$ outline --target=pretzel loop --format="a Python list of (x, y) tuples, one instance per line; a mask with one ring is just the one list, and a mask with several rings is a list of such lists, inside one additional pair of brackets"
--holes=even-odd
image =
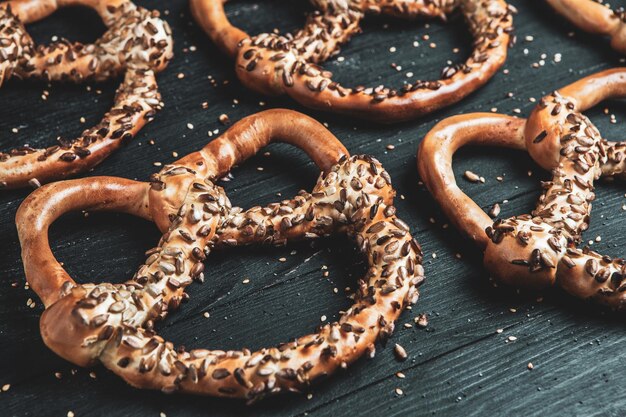
[[(575, 246), (582, 241), (582, 233), (588, 228), (591, 204), (595, 198), (593, 182), (601, 176), (616, 176), (624, 173), (624, 145), (603, 140), (596, 127), (581, 112), (607, 98), (626, 96), (626, 69), (616, 69), (602, 72), (582, 79), (542, 99), (526, 122), (504, 116), (469, 115), (452, 118), (441, 123), (431, 131), (420, 148), (418, 166), (425, 183), (457, 226), (476, 241), (484, 251), (484, 265), (497, 280), (519, 287), (541, 289), (557, 283), (570, 294), (583, 299), (592, 299), (616, 309), (623, 309), (626, 305), (626, 269), (624, 260), (603, 256), (588, 249), (578, 250)], [(456, 185), (450, 166), (452, 155), (459, 145), (470, 141), (468, 137), (473, 139), (478, 138), (484, 142), (505, 145), (512, 137), (517, 148), (524, 144), (532, 158), (541, 166), (552, 171), (552, 181), (542, 183), (543, 192), (534, 211), (529, 215), (521, 215), (506, 219), (499, 219), (487, 226), (483, 235), (478, 230), (489, 223), (485, 215), (473, 216), (479, 209)], [(511, 120), (505, 134), (507, 139), (498, 139), (493, 134), (494, 117), (498, 120)]]
[[(387, 338), (394, 329), (393, 323), (405, 306), (416, 301), (423, 278), (420, 247), (411, 236), (407, 225), (396, 217), (390, 178), (377, 160), (368, 156), (349, 156), (341, 144), (328, 133), (314, 132), (322, 126), (307, 117), (289, 111), (273, 110), (256, 115), (233, 126), (231, 130), (203, 150), (165, 168), (151, 186), (119, 179), (97, 178), (51, 184), (34, 192), (18, 210), (17, 220), (28, 280), (47, 305), (41, 320), (41, 331), (45, 343), (59, 355), (79, 365), (88, 365), (99, 361), (134, 386), (256, 400), (277, 392), (302, 390), (310, 382), (352, 362), (366, 352), (373, 356), (376, 340)], [(359, 283), (354, 306), (343, 313), (339, 322), (325, 325), (316, 333), (276, 347), (253, 352), (246, 349), (231, 351), (197, 349), (189, 352), (177, 349), (154, 332), (152, 321), (165, 318), (169, 311), (178, 307), (188, 285), (195, 279), (202, 279), (205, 259), (212, 249), (240, 244), (259, 243), (285, 244), (289, 239), (315, 238), (341, 231), (354, 238), (369, 262), (368, 273)], [(155, 194), (179, 187), (178, 207), (157, 247), (148, 251), (146, 262), (129, 282), (122, 284), (76, 284), (59, 266), (43, 262), (52, 258), (46, 236), (47, 227), (61, 212), (86, 206), (98, 209), (121, 209), (150, 219), (154, 211)], [(245, 211), (231, 206), (223, 190), (213, 183), (214, 178), (255, 151), (277, 134), (282, 139), (303, 147), (326, 172), (321, 175), (312, 193), (302, 191), (293, 199)], [(194, 175), (195, 181), (174, 181), (178, 177)], [(102, 183), (111, 180), (109, 189), (98, 191)], [(37, 232), (27, 226), (28, 222), (39, 225)], [(57, 214), (41, 213), (46, 207)], [(50, 296), (59, 286), (61, 294)], [(77, 201), (61, 203), (69, 198)]]
[(418, 167), (420, 176), (436, 200), (440, 202), (441, 208), (453, 224), (482, 249), (486, 247), (488, 240), (484, 230), (493, 223), (488, 214), (460, 189), (456, 183), (452, 167), (452, 157), (457, 150), (466, 145), (499, 146), (521, 150), (525, 149), (524, 131), (525, 120), (509, 116), (487, 113), (477, 113), (450, 117), (438, 123), (427, 135), (421, 143), (418, 153)]
[[(152, 119), (161, 107), (160, 95), (157, 88), (155, 73), (164, 69), (172, 56), (173, 43), (169, 27), (159, 16), (158, 12), (137, 7), (129, 0), (109, 0), (105, 1), (85, 0), (15, 0), (0, 4), (0, 36), (3, 40), (0, 46), (0, 84), (13, 76), (20, 79), (35, 78), (51, 81), (64, 81), (81, 82), (86, 80), (103, 81), (125, 73), (123, 81), (117, 91), (112, 109), (106, 113), (99, 124), (84, 131), (79, 138), (72, 140), (61, 138), (58, 144), (44, 149), (36, 149), (27, 145), (5, 152), (0, 152), (0, 188), (15, 188), (38, 184), (84, 171), (98, 164), (113, 151), (129, 140), (148, 122)], [(71, 5), (81, 5), (93, 8), (100, 14), (109, 30), (93, 44), (85, 45), (62, 40), (46, 45), (35, 45), (22, 24), (44, 18), (58, 8)]]
[(71, 287), (77, 285), (56, 259), (50, 249), (48, 239), (48, 229), (53, 222), (66, 213), (80, 210), (99, 211), (115, 211), (124, 212), (150, 220), (151, 216), (146, 199), (148, 184), (115, 177), (91, 177), (86, 179), (79, 179), (53, 183), (41, 188), (41, 190), (28, 196), (20, 206), (29, 208), (18, 211), (18, 229), (22, 251), (22, 258), (29, 261), (24, 263), (25, 273), (31, 287), (38, 295), (47, 308), (66, 294)]
[(175, 215), (184, 198), (183, 190), (187, 190), (197, 179), (214, 181), (227, 174), (233, 166), (243, 162), (271, 142), (280, 141), (296, 146), (305, 152), (322, 171), (327, 171), (343, 157), (349, 154), (341, 142), (314, 119), (294, 111), (282, 109), (274, 109), (265, 111), (245, 118), (235, 124), (219, 138), (211, 142), (199, 151), (191, 154), (164, 168), (161, 172), (151, 178), (152, 188), (150, 195), (150, 203), (155, 221), (161, 230), (165, 231), (170, 225), (169, 217)]
[(612, 10), (605, 5), (593, 0), (546, 0), (556, 11), (566, 17), (569, 21), (583, 30), (592, 33), (607, 36), (611, 38), (611, 46), (616, 50), (622, 53), (626, 53), (626, 23), (625, 25), (626, 14), (623, 8)]
[[(243, 84), (252, 89), (268, 95), (287, 94), (304, 105), (316, 109), (329, 110), (384, 122), (396, 122), (413, 118), (457, 102), (487, 82), (505, 61), (512, 28), (512, 11), (503, 0), (490, 0), (478, 2), (466, 0), (447, 0), (440, 2), (398, 0), (386, 2), (370, 0), (314, 0), (314, 4), (319, 10), (308, 16), (304, 29), (286, 36), (268, 33), (250, 37), (244, 32), (232, 26), (223, 10), (223, 0), (191, 0), (191, 6), (194, 17), (216, 44), (230, 55), (235, 57), (237, 74)], [(317, 66), (339, 52), (339, 47), (360, 31), (360, 23), (366, 13), (386, 14), (406, 18), (444, 16), (457, 8), (461, 9), (475, 40), (473, 53), (465, 63), (442, 70), (442, 79), (435, 81), (418, 81), (404, 85), (402, 89), (393, 89), (382, 86), (347, 88), (334, 81), (331, 73)]]

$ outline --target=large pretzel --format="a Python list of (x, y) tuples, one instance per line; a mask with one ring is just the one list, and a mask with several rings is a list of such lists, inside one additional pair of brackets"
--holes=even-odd
[[(206, 147), (164, 168), (149, 184), (112, 177), (97, 177), (53, 183), (38, 189), (25, 200), (17, 214), (17, 222), (27, 280), (46, 306), (40, 325), (44, 342), (59, 355), (76, 364), (86, 366), (98, 361), (136, 387), (253, 399), (284, 391), (299, 391), (311, 381), (346, 366), (366, 352), (373, 354), (376, 340), (388, 337), (404, 307), (416, 301), (423, 278), (420, 247), (410, 234), (407, 225), (395, 216), (394, 193), (389, 177), (377, 160), (368, 156), (349, 156), (343, 145), (317, 122), (296, 112), (285, 110), (270, 110), (244, 119)], [(208, 350), (181, 351), (154, 333), (152, 322), (179, 306), (185, 287), (203, 274), (205, 258), (212, 248), (255, 243), (285, 244), (288, 239), (315, 238), (335, 232), (344, 232), (353, 237), (368, 259), (369, 267), (365, 277), (359, 282), (354, 305), (343, 314), (338, 322), (322, 326), (316, 333), (259, 352)], [(124, 211), (156, 222), (164, 233), (157, 247), (148, 251), (146, 262), (129, 282), (121, 284), (77, 284), (54, 258), (46, 238), (49, 225), (63, 213), (79, 209)], [(323, 171), (312, 193), (302, 191), (293, 199), (245, 211), (231, 206), (224, 190), (213, 182), (275, 138), (285, 141), (304, 149)]]
[[(575, 247), (581, 240), (581, 235), (588, 227), (591, 205), (595, 197), (593, 182), (600, 177), (623, 176), (626, 169), (626, 144), (611, 142), (602, 139), (597, 129), (582, 112), (605, 99), (626, 96), (626, 68), (605, 71), (584, 78), (543, 98), (527, 120), (496, 114), (472, 114), (456, 116), (444, 120), (432, 129), (421, 144), (418, 154), (418, 169), (424, 182), (451, 221), (484, 251), (484, 264), (496, 280), (515, 286), (536, 289), (542, 289), (557, 283), (569, 293), (583, 299), (590, 298), (616, 309), (624, 309), (626, 305), (626, 265), (623, 260), (601, 255), (588, 249), (579, 250)], [(493, 221), (477, 204), (459, 189), (455, 181), (451, 163), (454, 151), (467, 144), (501, 146), (528, 151), (532, 158), (542, 167), (552, 171), (552, 180), (542, 184), (543, 190), (536, 208), (531, 214)]]
[[(98, 125), (84, 131), (80, 137), (74, 140), (60, 139), (57, 144), (44, 149), (36, 149), (27, 145), (0, 154), (0, 188), (16, 188), (45, 182), (87, 170), (100, 162), (134, 135), (149, 121), (161, 107), (160, 95), (157, 89), (155, 73), (164, 69), (172, 56), (173, 42), (168, 24), (159, 17), (159, 13), (136, 6), (129, 0), (12, 0), (0, 4), (0, 85), (10, 77), (80, 82), (86, 80), (102, 81), (124, 73), (124, 79), (117, 91), (112, 109), (106, 113)], [(59, 8), (73, 5), (87, 6), (97, 11), (108, 28), (105, 34), (93, 44), (87, 45), (62, 40), (46, 45), (35, 45), (23, 25), (44, 18)]]
[(616, 9), (612, 9), (597, 1), (593, 0), (546, 0), (555, 10), (581, 29), (590, 33), (602, 35), (610, 37), (612, 47), (622, 53), (626, 53), (626, 14), (623, 8)]
[[(231, 25), (224, 12), (223, 3), (227, 0), (191, 0), (191, 10), (195, 19), (218, 46), (236, 61), (236, 73), (243, 84), (256, 91), (271, 95), (287, 94), (302, 104), (312, 108), (348, 114), (381, 122), (395, 122), (410, 119), (431, 112), (460, 100), (487, 82), (503, 64), (506, 58), (512, 27), (512, 9), (502, 0), (311, 0), (319, 10), (309, 16), (303, 29), (294, 34), (282, 35), (266, 33), (251, 37), (241, 30)], [(360, 22), (366, 12), (408, 18), (445, 16), (459, 8), (466, 19), (474, 39), (474, 51), (465, 63), (445, 68), (442, 72), (442, 79), (435, 81), (416, 80), (396, 90), (382, 86), (347, 88), (332, 80), (332, 74), (317, 66), (339, 52), (339, 47), (360, 31)]]

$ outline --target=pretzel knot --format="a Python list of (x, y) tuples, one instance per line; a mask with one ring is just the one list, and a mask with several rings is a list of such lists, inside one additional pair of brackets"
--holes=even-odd
[[(587, 248), (580, 250), (576, 248), (589, 224), (591, 204), (594, 199), (594, 181), (601, 177), (623, 176), (626, 165), (624, 155), (626, 144), (605, 141), (594, 125), (582, 112), (605, 99), (626, 96), (626, 69), (619, 68), (589, 76), (543, 98), (527, 120), (502, 115), (484, 114), (471, 114), (452, 117), (441, 122), (426, 136), (419, 149), (418, 166), (420, 174), (426, 185), (454, 224), (484, 250), (484, 264), (495, 279), (514, 286), (536, 289), (541, 289), (556, 283), (576, 297), (593, 300), (616, 309), (624, 309), (626, 305), (626, 264), (623, 259), (614, 259), (599, 254)], [(455, 151), (464, 144), (493, 145), (527, 150), (532, 158), (542, 167), (552, 171), (552, 180), (541, 184), (543, 189), (535, 210), (530, 214), (492, 221), (481, 208), (457, 187), (451, 167), (451, 160)]]
[[(407, 305), (418, 300), (418, 287), (423, 281), (422, 254), (407, 225), (396, 217), (390, 178), (377, 160), (369, 156), (350, 156), (338, 140), (313, 119), (289, 110), (270, 110), (244, 119), (203, 149), (165, 168), (148, 184), (112, 177), (97, 177), (48, 184), (32, 193), (18, 210), (17, 221), (27, 281), (47, 306), (41, 320), (41, 333), (46, 344), (59, 355), (83, 367), (98, 361), (136, 387), (244, 398), (252, 401), (280, 391), (300, 391), (311, 381), (344, 367), (365, 353), (374, 354), (376, 340), (386, 339), (394, 330), (394, 321)], [(153, 329), (153, 321), (165, 318), (168, 312), (178, 307), (189, 284), (204, 277), (204, 260), (212, 249), (257, 243), (286, 244), (288, 240), (326, 236), (339, 232), (354, 238), (369, 264), (366, 276), (359, 282), (354, 305), (343, 314), (338, 322), (324, 325), (315, 333), (275, 347), (253, 352), (247, 349), (228, 351), (199, 349), (186, 352), (161, 338)], [(121, 284), (76, 284), (52, 255), (47, 239), (48, 225), (65, 212), (79, 209), (124, 211), (155, 221), (164, 232), (158, 246), (147, 252), (147, 259), (131, 280)], [(223, 189), (214, 181), (272, 140), (277, 138), (303, 148), (324, 171), (311, 193), (302, 191), (293, 199), (247, 210), (232, 207)]]
[[(253, 37), (231, 25), (225, 14), (223, 6), (224, 0), (191, 0), (192, 13), (195, 19), (218, 46), (236, 60), (236, 73), (244, 85), (263, 94), (274, 95), (287, 94), (302, 104), (311, 108), (348, 114), (381, 122), (394, 122), (411, 119), (457, 102), (487, 82), (504, 63), (511, 38), (513, 8), (508, 6), (503, 0), (485, 0), (477, 2), (470, 0), (311, 0), (318, 10), (308, 16), (305, 27), (294, 34), (280, 35), (268, 32)], [(444, 68), (440, 80), (430, 81), (417, 80), (397, 89), (385, 87), (345, 87), (334, 81), (330, 72), (318, 66), (339, 52), (339, 47), (360, 31), (360, 23), (366, 13), (384, 14), (411, 19), (422, 17), (444, 17), (459, 8), (464, 16), (474, 39), (474, 51), (465, 63)]]
[[(0, 84), (12, 77), (23, 79), (35, 78), (50, 81), (104, 81), (124, 73), (124, 79), (117, 91), (112, 109), (106, 113), (98, 125), (84, 131), (79, 138), (72, 140), (60, 138), (57, 144), (44, 149), (36, 149), (27, 145), (0, 154), (0, 188), (17, 188), (29, 185), (37, 186), (41, 183), (87, 170), (100, 162), (136, 134), (155, 114), (162, 106), (154, 74), (164, 69), (172, 56), (173, 42), (168, 24), (159, 18), (159, 13), (135, 6), (130, 0), (14, 0), (0, 4)], [(93, 44), (72, 43), (64, 39), (47, 45), (35, 45), (23, 24), (42, 19), (61, 7), (75, 5), (87, 6), (95, 10), (108, 28), (104, 35)]]
[(596, 0), (546, 0), (555, 10), (581, 29), (590, 33), (608, 36), (611, 40), (611, 46), (616, 50), (622, 53), (626, 53), (626, 13), (623, 7), (612, 9)]

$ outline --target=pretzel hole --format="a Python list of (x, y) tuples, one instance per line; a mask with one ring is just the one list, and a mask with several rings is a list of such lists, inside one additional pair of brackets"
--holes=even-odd
[[(285, 34), (290, 32), (294, 32), (302, 28), (306, 19), (306, 14), (312, 12), (314, 9), (308, 1), (301, 1), (269, 0), (260, 2), (249, 0), (232, 0), (225, 3), (224, 7), (227, 17), (234, 26), (240, 28), (250, 34), (270, 32), (276, 29)], [(263, 15), (263, 19), (254, 18), (252, 17)]]
[[(254, 350), (284, 342), (311, 333), (317, 326), (338, 320), (340, 311), (348, 309), (353, 303), (347, 297), (356, 287), (357, 281), (365, 274), (367, 263), (350, 239), (339, 233), (329, 238), (323, 238), (313, 241), (293, 241), (282, 247), (274, 247), (257, 245), (213, 251), (205, 263), (205, 284), (193, 284), (187, 289), (190, 299), (162, 322), (156, 324), (159, 334), (178, 345), (183, 344), (187, 349), (198, 348), (240, 349), (244, 346)], [(209, 313), (209, 318), (204, 316), (205, 311)]]
[(102, 117), (111, 107), (119, 80), (115, 80), (94, 84), (54, 83), (48, 84), (41, 81), (22, 81), (11, 78), (0, 90), (0, 100), (11, 105), (0, 106), (0, 152), (27, 144), (36, 148), (45, 148), (58, 144), (56, 138), (73, 139), (79, 137), (82, 131), (99, 123)]
[[(87, 84), (79, 85), (72, 83), (47, 83), (39, 81), (22, 81), (11, 78), (0, 90), (0, 99), (4, 103), (11, 103), (10, 107), (6, 105), (0, 109), (0, 132), (5, 133), (0, 136), (0, 152), (27, 144), (38, 149), (56, 145), (55, 138), (75, 139), (85, 129), (97, 124), (104, 113), (110, 109), (119, 81), (111, 81), (94, 85)], [(99, 15), (92, 9), (85, 7), (68, 7), (60, 9), (48, 17), (37, 22), (27, 25), (27, 30), (37, 44), (49, 44), (55, 35), (58, 39), (65, 38), (78, 42), (92, 43), (103, 34), (106, 29)], [(88, 99), (78, 98), (87, 93)], [(74, 108), (80, 109), (78, 113)]]
[[(320, 170), (303, 151), (288, 144), (275, 143), (265, 147), (257, 154), (249, 159), (242, 165), (233, 169), (230, 174), (223, 178), (219, 185), (225, 188), (232, 204), (244, 208), (276, 202), (295, 197), (300, 189), (310, 191), (315, 184), (320, 174)], [(294, 172), (295, 167), (296, 175), (288, 174)]]
[[(417, 80), (441, 80), (443, 70), (450, 65), (463, 63), (472, 52), (472, 37), (462, 16), (458, 11), (447, 16), (448, 22), (443, 22), (438, 19), (419, 19), (409, 20), (395, 17), (367, 14), (361, 23), (362, 33), (353, 37), (350, 41), (342, 45), (338, 54), (321, 65), (333, 73), (333, 80), (347, 86), (365, 85), (370, 86), (383, 82), (398, 87)], [(274, 1), (260, 3), (236, 0), (225, 3), (225, 8), (228, 18), (234, 26), (240, 28), (249, 34), (268, 33), (278, 29), (281, 34), (294, 33), (302, 28), (306, 19), (306, 14), (316, 10), (306, 1), (295, 1), (286, 8), (284, 2)], [(270, 23), (265, 19), (250, 19), (256, 15), (262, 15), (269, 18)]]
[(626, 217), (626, 212), (623, 207), (626, 203), (625, 193), (626, 189), (622, 180), (617, 180), (613, 181), (596, 181), (595, 185), (596, 189), (596, 199), (592, 204), (591, 222), (588, 230), (583, 233), (583, 241), (579, 246), (580, 249), (587, 245), (593, 250), (612, 257), (624, 257), (623, 237), (625, 230), (622, 225)]
[(145, 260), (144, 252), (154, 246), (162, 235), (152, 223), (125, 213), (89, 212), (74, 212), (64, 215), (51, 225), (49, 233), (49, 239), (52, 251), (59, 262), (61, 262), (68, 273), (79, 283), (99, 283), (103, 282), (122, 283), (131, 278), (136, 271), (137, 265), (141, 265)]
[[(323, 64), (324, 68), (333, 73), (333, 80), (347, 86), (355, 87), (361, 85), (375, 87), (382, 83), (389, 87), (399, 88), (408, 83), (413, 83), (417, 80), (434, 80), (441, 79), (443, 69), (450, 65), (463, 63), (472, 51), (472, 38), (460, 13), (454, 13), (448, 17), (448, 23), (437, 19), (424, 19), (410, 20), (381, 15), (373, 15), (367, 14), (361, 24), (363, 33), (355, 36), (347, 43), (343, 45), (338, 55)], [(418, 46), (413, 46), (416, 41)]]
[[(459, 150), (455, 155), (453, 161), (453, 169), (458, 186), (488, 214), (496, 202), (500, 207), (500, 212), (497, 217), (504, 219), (524, 213), (529, 213), (534, 209), (541, 190), (540, 181), (550, 180), (550, 173), (545, 171), (534, 162), (527, 153), (505, 148), (481, 146), (467, 146)], [(484, 178), (485, 182), (467, 180), (466, 172), (473, 173), (480, 177)]]
[(37, 45), (42, 44), (48, 44), (53, 41), (65, 38), (72, 42), (93, 43), (104, 34), (106, 28), (97, 12), (90, 8), (77, 6), (62, 7), (49, 16), (39, 21), (27, 24), (27, 30)]

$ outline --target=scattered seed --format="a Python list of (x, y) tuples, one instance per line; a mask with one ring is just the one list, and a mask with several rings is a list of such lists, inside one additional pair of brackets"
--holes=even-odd
[(479, 182), (480, 180), (480, 176), (473, 172), (468, 170), (469, 171), (465, 171), (464, 176), (468, 181), (473, 182)]
[(230, 120), (228, 115), (224, 114), (221, 114), (218, 119), (223, 125), (227, 125), (230, 124)]
[(407, 359), (408, 357), (408, 355), (405, 349), (400, 345), (399, 344), (395, 344), (394, 351), (396, 357), (399, 361), (403, 361)]
[(495, 203), (492, 207), (489, 212), (490, 217), (495, 218), (500, 214), (501, 208), (499, 204), (497, 203)]
[(421, 313), (423, 314), (419, 314), (414, 320), (417, 325), (422, 328), (424, 328), (428, 326), (429, 322), (428, 317), (426, 313)]

